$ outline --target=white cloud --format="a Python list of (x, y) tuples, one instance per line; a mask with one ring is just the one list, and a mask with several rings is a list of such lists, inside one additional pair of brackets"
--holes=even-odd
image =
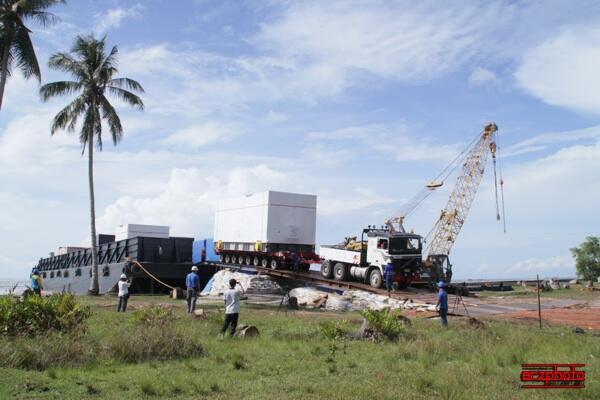
[(545, 150), (554, 145), (563, 145), (578, 142), (590, 141), (595, 142), (600, 141), (600, 126), (593, 126), (586, 128), (577, 130), (562, 132), (553, 132), (540, 134), (506, 147), (502, 151), (503, 157), (508, 157)]
[(354, 213), (361, 210), (376, 208), (394, 203), (396, 199), (391, 199), (384, 193), (379, 193), (371, 189), (360, 187), (346, 190), (344, 194), (333, 192), (329, 190), (323, 190), (318, 193), (319, 198), (318, 203), (318, 214), (325, 216), (337, 216)]
[(197, 148), (218, 142), (225, 142), (230, 140), (237, 134), (237, 130), (233, 126), (226, 124), (214, 122), (208, 122), (206, 123), (193, 125), (179, 130), (168, 136), (163, 142), (169, 145), (177, 145)]
[(496, 81), (497, 78), (495, 72), (485, 68), (479, 67), (474, 69), (469, 77), (469, 81), (471, 84), (478, 85), (491, 82)]
[(380, 159), (384, 157), (390, 157), (398, 161), (448, 161), (452, 159), (458, 154), (460, 145), (456, 144), (439, 144), (432, 138), (410, 135), (407, 128), (403, 124), (391, 125), (375, 125), (354, 126), (327, 132), (313, 132), (306, 135), (302, 153), (306, 156), (328, 164), (344, 163), (351, 159), (364, 159), (369, 158)]
[(532, 276), (532, 274), (540, 274), (540, 278), (559, 277), (570, 277), (575, 276), (575, 265), (573, 257), (569, 255), (563, 255), (559, 256), (554, 256), (543, 258), (537, 258), (533, 257), (517, 262), (507, 270), (510, 276), (521, 277)]
[(142, 16), (142, 12), (145, 8), (140, 4), (136, 4), (131, 7), (126, 9), (124, 8), (112, 8), (101, 14), (97, 14), (95, 17), (96, 24), (94, 28), (95, 32), (102, 33), (114, 28), (118, 28), (124, 19), (140, 19)]
[(600, 115), (600, 91), (595, 89), (600, 86), (600, 75), (597, 67), (600, 63), (600, 29), (596, 25), (591, 28), (571, 28), (535, 47), (526, 53), (521, 64), (515, 74), (516, 81), (525, 89), (533, 95), (550, 104), (569, 108), (577, 111)]
[(224, 175), (218, 174), (209, 174), (196, 168), (180, 169), (173, 169), (167, 182), (157, 195), (150, 197), (136, 198), (129, 196), (123, 196), (105, 208), (103, 215), (98, 219), (98, 230), (104, 232), (113, 232), (116, 226), (126, 223), (159, 224), (171, 226), (173, 235), (197, 235), (199, 232), (208, 236), (212, 231), (214, 207), (217, 200), (224, 197), (240, 196), (257, 191), (285, 188), (287, 183), (286, 174), (264, 165), (259, 165), (251, 168), (235, 168)]

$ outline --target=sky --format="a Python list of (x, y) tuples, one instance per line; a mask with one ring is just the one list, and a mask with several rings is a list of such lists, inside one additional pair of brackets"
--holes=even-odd
[[(574, 8), (571, 1), (340, 1), (70, 0), (52, 10), (61, 22), (45, 29), (30, 21), (31, 35), (42, 69), (42, 83), (69, 78), (46, 67), (50, 54), (69, 50), (77, 34), (106, 35), (109, 46), (119, 46), (119, 75), (138, 80), (144, 88), (145, 111), (132, 110), (114, 99), (124, 127), (124, 140), (115, 148), (106, 137), (103, 152), (94, 154), (98, 233), (111, 233), (122, 223), (170, 225), (172, 235), (202, 238), (212, 236), (214, 204), (220, 199), (269, 189), (318, 195), (317, 244), (332, 244), (393, 216), (464, 148), (490, 120), (497, 122), (505, 191), (507, 233), (496, 220), (492, 168), (488, 167), (467, 220), (451, 252), (455, 278), (518, 278), (575, 276), (574, 262), (569, 250), (591, 235), (599, 235), (600, 166), (600, 3), (583, 0)], [(63, 132), (50, 136), (51, 118), (71, 100), (67, 97), (43, 103), (38, 96), (39, 83), (14, 73), (8, 81), (0, 122), (0, 278), (25, 278), (37, 260), (60, 246), (89, 244), (89, 208), (86, 157), (82, 157), (77, 135)], [(424, 235), (432, 229), (455, 181), (454, 175), (406, 221), (406, 227)]]

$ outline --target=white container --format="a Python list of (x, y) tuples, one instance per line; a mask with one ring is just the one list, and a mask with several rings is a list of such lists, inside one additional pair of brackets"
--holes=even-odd
[(118, 226), (115, 232), (115, 239), (116, 241), (138, 237), (168, 238), (170, 237), (169, 234), (170, 228), (166, 226), (146, 225), (136, 224), (127, 224)]
[(84, 247), (66, 246), (65, 246), (61, 247), (59, 247), (57, 252), (56, 255), (62, 255), (67, 254), (73, 252), (85, 250), (88, 248)]
[(312, 195), (299, 194), (271, 191), (251, 194), (240, 198), (222, 200), (216, 207), (215, 218), (214, 240), (226, 243), (255, 243), (259, 241), (263, 243), (291, 244), (308, 245), (314, 246), (316, 230), (316, 209), (317, 197)]

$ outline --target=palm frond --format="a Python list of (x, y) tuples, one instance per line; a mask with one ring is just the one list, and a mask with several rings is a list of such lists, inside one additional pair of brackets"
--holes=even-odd
[(40, 94), (43, 101), (46, 101), (53, 97), (64, 95), (72, 94), (78, 92), (82, 87), (81, 83), (72, 81), (58, 81), (43, 85), (40, 89)]
[(69, 73), (75, 77), (80, 81), (89, 77), (82, 62), (78, 61), (72, 55), (63, 52), (59, 52), (52, 55), (48, 61), (48, 65), (50, 68), (58, 70)]
[(112, 136), (113, 143), (116, 145), (121, 139), (123, 130), (120, 119), (116, 111), (105, 96), (101, 96), (99, 104), (102, 110), (103, 117), (106, 121)]
[(144, 104), (140, 97), (131, 92), (127, 90), (112, 86), (107, 86), (106, 89), (111, 95), (113, 95), (128, 104), (142, 110), (144, 109)]
[(114, 78), (116, 79), (112, 79), (107, 83), (111, 86), (112, 86), (123, 89), (124, 88), (128, 89), (142, 93), (145, 93), (145, 91), (139, 82), (129, 78)]
[(61, 4), (65, 4), (67, 2), (64, 0), (18, 0), (17, 3), (19, 3), (19, 10), (25, 15), (26, 15), (34, 11), (43, 11), (55, 5)]
[(16, 27), (12, 48), (14, 49), (16, 62), (19, 68), (22, 72), (25, 78), (30, 78), (31, 76), (35, 76), (41, 81), (41, 74), (34, 48), (29, 35), (31, 31), (24, 26), (19, 24)]
[(27, 13), (23, 17), (23, 19), (31, 19), (42, 27), (44, 28), (49, 26), (54, 25), (60, 22), (60, 18), (54, 14), (48, 12), (42, 11), (32, 11)]
[(83, 96), (79, 96), (60, 111), (54, 118), (53, 123), (51, 129), (52, 136), (56, 131), (67, 128), (68, 131), (72, 132), (74, 129), (78, 119), (85, 110), (86, 105), (85, 100)]

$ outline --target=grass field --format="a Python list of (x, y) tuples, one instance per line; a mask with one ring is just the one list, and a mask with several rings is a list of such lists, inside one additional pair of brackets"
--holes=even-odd
[[(321, 333), (320, 324), (333, 319), (343, 320), (342, 326), (356, 331), (363, 319), (356, 313), (335, 314), (317, 311), (278, 313), (273, 308), (243, 305), (240, 322), (257, 325), (261, 336), (251, 339), (228, 338), (222, 341), (217, 338), (222, 316), (217, 305), (205, 307), (209, 317), (203, 321), (187, 317), (180, 302), (176, 320), (172, 322), (177, 331), (200, 341), (204, 350), (203, 356), (164, 361), (153, 360), (137, 363), (118, 361), (99, 352), (94, 361), (78, 362), (76, 356), (62, 360), (63, 366), (51, 366), (43, 371), (0, 367), (0, 399), (121, 399), (154, 398), (187, 399), (201, 398), (216, 399), (462, 399), (570, 398), (577, 399), (600, 399), (600, 337), (589, 334), (573, 334), (569, 328), (551, 327), (540, 330), (531, 325), (487, 321), (483, 328), (473, 327), (466, 320), (450, 319), (450, 329), (443, 331), (435, 320), (413, 320), (413, 325), (399, 341), (378, 343), (356, 340), (328, 339)], [(520, 363), (586, 363), (587, 388), (580, 390), (522, 390), (519, 383)], [(92, 315), (88, 323), (88, 332), (82, 341), (113, 342), (122, 340), (124, 326), (132, 328), (131, 313), (119, 314), (92, 301)], [(0, 345), (15, 348), (33, 340), (1, 338)], [(144, 302), (173, 302), (163, 298), (143, 298)], [(67, 337), (55, 337), (55, 342), (66, 341)], [(133, 298), (134, 305), (143, 299)]]

